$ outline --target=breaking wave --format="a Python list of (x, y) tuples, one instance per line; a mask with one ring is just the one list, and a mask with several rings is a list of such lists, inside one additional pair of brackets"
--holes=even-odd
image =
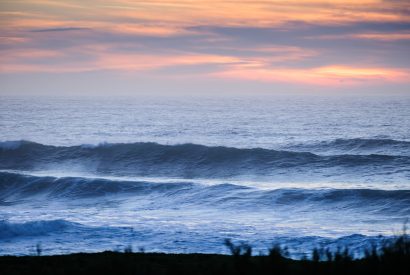
[(46, 235), (50, 233), (60, 232), (72, 228), (81, 227), (81, 225), (76, 223), (69, 222), (64, 220), (48, 220), (33, 221), (21, 223), (12, 223), (8, 221), (4, 220), (0, 220), (0, 239), (6, 239), (18, 237)]
[(316, 143), (308, 144), (299, 144), (287, 147), (290, 149), (297, 150), (304, 150), (317, 152), (321, 154), (325, 153), (326, 154), (336, 153), (343, 154), (362, 154), (360, 155), (369, 154), (396, 155), (410, 156), (410, 141), (401, 141), (389, 139), (367, 139), (355, 138), (353, 139), (338, 139), (331, 141), (324, 141)]
[[(292, 151), (284, 151), (258, 148), (246, 149), (219, 146), (214, 147), (192, 144), (166, 145), (151, 143), (110, 144), (70, 146), (50, 146), (27, 141), (11, 141), (0, 144), (0, 169), (43, 170), (63, 169), (64, 171), (81, 170), (93, 173), (110, 175), (157, 176), (188, 178), (215, 178), (234, 177), (242, 175), (276, 175), (282, 173), (290, 174), (319, 173), (328, 170), (342, 169), (347, 173), (357, 173), (361, 171), (383, 173), (387, 175), (395, 173), (404, 173), (405, 177), (410, 176), (410, 156), (400, 155), (374, 154), (353, 154), (321, 155), (308, 152)], [(358, 140), (338, 140), (324, 146), (349, 147), (351, 143), (357, 146), (370, 147), (382, 144), (398, 144), (403, 147), (409, 146), (407, 142), (392, 141)]]
[(114, 196), (142, 198), (149, 201), (156, 201), (157, 207), (188, 206), (200, 206), (242, 209), (247, 211), (251, 210), (272, 209), (279, 207), (295, 207), (300, 204), (304, 209), (326, 207), (334, 207), (356, 210), (370, 210), (376, 213), (394, 213), (398, 215), (410, 215), (410, 190), (343, 189), (303, 189), (299, 188), (275, 189), (267, 190), (226, 183), (211, 185), (204, 185), (192, 182), (175, 182), (163, 183), (144, 181), (124, 181), (95, 178), (67, 177), (42, 177), (0, 172), (0, 204), (19, 203), (27, 200), (32, 201), (37, 196), (51, 200), (70, 199), (89, 199)]

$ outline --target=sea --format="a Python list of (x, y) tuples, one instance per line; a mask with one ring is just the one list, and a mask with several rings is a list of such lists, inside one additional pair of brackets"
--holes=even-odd
[(264, 253), (274, 245), (286, 246), (292, 258), (309, 257), (313, 248), (328, 248), (335, 251), (347, 247), (358, 258), (365, 249), (379, 245), (403, 232), (410, 214), (410, 95), (224, 95), (67, 96), (0, 96), (0, 255), (32, 255), (41, 247), (42, 254), (52, 255), (78, 252), (121, 251), (131, 248), (135, 251), (175, 253), (230, 253), (223, 243), (227, 238), (237, 245), (246, 243), (252, 246), (254, 254)]

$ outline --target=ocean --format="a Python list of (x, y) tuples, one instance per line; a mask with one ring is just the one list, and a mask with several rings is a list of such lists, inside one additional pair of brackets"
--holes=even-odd
[(400, 232), (410, 213), (410, 96), (351, 96), (319, 95), (185, 96), (164, 96), (105, 97), (0, 97), (0, 254), (25, 255), (35, 253), (36, 245), (40, 243), (44, 254), (59, 254), (123, 249), (130, 246), (135, 250), (177, 253), (228, 253), (223, 240), (230, 239), (237, 243), (246, 242), (252, 245), (255, 253), (264, 252), (273, 244), (287, 246), (292, 257), (301, 257), (316, 247), (327, 247), (333, 250), (347, 246), (357, 255), (370, 246), (378, 244)]

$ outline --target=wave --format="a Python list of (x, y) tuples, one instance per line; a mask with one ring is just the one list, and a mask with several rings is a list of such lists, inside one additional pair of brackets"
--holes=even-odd
[(410, 215), (410, 190), (345, 189), (308, 189), (292, 188), (267, 190), (226, 183), (211, 185), (204, 185), (192, 182), (173, 182), (163, 183), (143, 181), (124, 181), (94, 178), (68, 177), (57, 178), (53, 177), (42, 177), (18, 174), (16, 173), (0, 172), (0, 204), (6, 205), (16, 203), (32, 202), (37, 196), (41, 200), (58, 200), (89, 199), (105, 197), (120, 198), (132, 197), (132, 201), (142, 197), (141, 206), (143, 208), (143, 201), (150, 203), (155, 200), (158, 209), (176, 206), (199, 206), (241, 209), (247, 211), (273, 209), (280, 207), (294, 207), (298, 205), (302, 206), (305, 210), (309, 208), (334, 207), (356, 210), (370, 210), (376, 213), (394, 213), (398, 215)]
[(4, 142), (0, 147), (0, 169), (83, 171), (99, 174), (123, 176), (127, 175), (138, 176), (160, 176), (186, 178), (222, 178), (237, 177), (243, 175), (251, 175), (274, 176), (283, 174), (304, 176), (308, 173), (326, 174), (338, 172), (358, 174), (358, 172), (390, 175), (396, 173), (402, 173), (407, 179), (410, 175), (410, 156), (373, 154), (367, 155), (359, 155), (349, 154), (324, 156), (308, 152), (284, 151), (258, 148), (246, 149), (219, 146), (214, 147), (192, 144), (166, 145), (151, 143), (110, 144), (71, 146), (50, 146), (27, 141), (16, 141), (14, 142)]
[[(150, 251), (157, 252), (179, 253), (189, 247), (189, 253), (227, 253), (222, 241), (228, 237), (225, 233), (205, 232), (194, 234), (189, 230), (183, 234), (184, 241), (175, 241), (180, 239), (181, 235), (171, 231), (164, 235), (162, 231), (157, 228), (146, 230), (136, 227), (90, 226), (65, 220), (39, 220), (24, 222), (11, 222), (2, 220), (0, 224), (0, 255), (23, 255), (30, 254), (35, 243), (44, 242), (45, 249), (44, 254), (49, 255), (91, 251), (95, 252), (123, 248), (128, 244), (132, 243), (140, 245), (145, 244)], [(334, 251), (347, 246), (358, 257), (362, 256), (363, 251), (375, 245), (378, 246), (391, 239), (391, 236), (370, 236), (359, 234), (354, 234), (333, 238), (318, 236), (290, 236), (278, 235), (274, 234), (250, 234), (245, 237), (256, 251), (264, 251), (273, 243), (289, 247), (290, 256), (297, 258), (303, 257), (305, 252), (318, 247), (327, 248)], [(234, 242), (244, 240), (237, 235), (238, 241), (234, 237)], [(162, 241), (158, 242), (159, 237)]]
[(193, 183), (156, 183), (144, 181), (123, 181), (98, 178), (68, 177), (60, 177), (62, 178), (48, 176), (42, 177), (5, 172), (0, 172), (0, 202), (12, 199), (22, 199), (40, 195), (46, 195), (53, 199), (64, 198), (84, 198), (101, 197), (106, 195), (125, 194), (144, 195), (156, 192), (162, 193), (180, 191), (193, 186)]
[(346, 154), (374, 154), (395, 155), (399, 155), (410, 156), (410, 141), (403, 141), (388, 139), (369, 139), (355, 138), (353, 139), (338, 139), (330, 141), (324, 141), (316, 143), (310, 144), (299, 144), (287, 147), (294, 150), (305, 150), (317, 152), (321, 154), (329, 154), (333, 153)]
[(46, 235), (51, 233), (60, 232), (64, 231), (70, 228), (78, 228), (82, 226), (77, 223), (70, 222), (63, 220), (47, 220), (33, 221), (21, 223), (12, 223), (8, 221), (4, 220), (0, 220), (0, 239), (8, 239), (17, 237), (34, 236)]

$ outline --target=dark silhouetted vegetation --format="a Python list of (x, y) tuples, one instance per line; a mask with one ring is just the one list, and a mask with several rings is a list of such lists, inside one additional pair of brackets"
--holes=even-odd
[[(8, 275), (21, 274), (61, 275), (68, 274), (142, 274), (168, 275), (177, 274), (211, 274), (220, 275), (238, 274), (242, 275), (253, 274), (269, 274), (273, 275), (290, 274), (347, 274), (352, 275), (356, 274), (365, 275), (389, 274), (405, 275), (410, 274), (410, 241), (406, 233), (392, 240), (387, 241), (380, 247), (373, 246), (365, 252), (363, 258), (355, 259), (347, 248), (340, 248), (333, 252), (328, 249), (320, 248), (314, 249), (310, 255), (301, 260), (290, 259), (286, 248), (274, 244), (268, 251), (267, 255), (252, 256), (252, 249), (250, 245), (245, 243), (234, 244), (231, 240), (226, 240), (225, 245), (232, 255), (204, 254), (173, 254), (133, 252), (131, 246), (125, 247), (124, 252), (107, 252), (88, 254), (83, 253), (67, 255), (43, 256), (39, 257), (35, 256), (6, 256), (0, 257), (0, 274)], [(36, 253), (41, 255), (41, 245)]]
[(42, 250), (41, 243), (37, 243), (36, 246), (36, 254), (37, 256), (41, 256)]

